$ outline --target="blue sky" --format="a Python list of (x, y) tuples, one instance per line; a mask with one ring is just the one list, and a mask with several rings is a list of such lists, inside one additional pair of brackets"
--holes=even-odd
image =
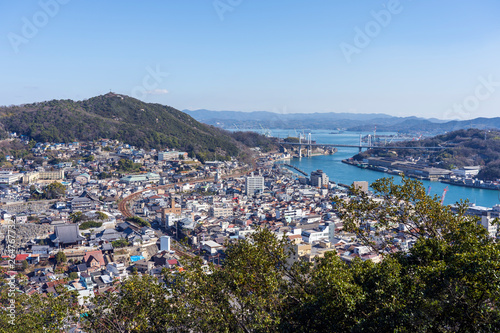
[(39, 0), (0, 2), (0, 106), (55, 99), (85, 99), (112, 91), (137, 97), (145, 101), (170, 105), (179, 109), (239, 110), (243, 111), (264, 110), (282, 113), (307, 112), (330, 112), (385, 113), (397, 116), (416, 116), (446, 119), (464, 119), (500, 116), (500, 2), (496, 0), (475, 1), (447, 0), (437, 2), (428, 0), (374, 1), (289, 0), (285, 1), (234, 0), (183, 1), (179, 0), (145, 1)]

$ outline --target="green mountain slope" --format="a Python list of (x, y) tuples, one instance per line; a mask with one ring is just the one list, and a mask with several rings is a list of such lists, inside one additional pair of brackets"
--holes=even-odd
[(77, 140), (87, 141), (102, 138), (116, 139), (138, 147), (163, 149), (167, 147), (181, 149), (191, 152), (210, 152), (222, 155), (236, 156), (240, 150), (238, 142), (232, 138), (228, 132), (198, 122), (188, 115), (171, 107), (158, 104), (145, 103), (139, 100), (127, 96), (110, 93), (81, 101), (58, 100), (0, 108), (0, 122), (5, 131), (14, 132), (26, 135), (40, 142), (69, 142)]

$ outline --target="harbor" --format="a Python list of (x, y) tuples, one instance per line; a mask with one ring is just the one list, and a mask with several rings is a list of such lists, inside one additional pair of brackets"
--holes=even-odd
[[(353, 181), (367, 181), (371, 183), (383, 177), (392, 177), (399, 182), (401, 178), (396, 170), (384, 172), (382, 168), (376, 169), (371, 169), (366, 166), (358, 167), (342, 163), (342, 160), (348, 159), (357, 154), (358, 148), (339, 148), (335, 154), (309, 157), (293, 158), (285, 162), (298, 168), (308, 173), (315, 170), (320, 169), (327, 173), (330, 179), (338, 184), (352, 184)], [(457, 183), (448, 183), (419, 179), (426, 188), (430, 189), (430, 194), (441, 197), (445, 187), (450, 186), (443, 204), (453, 204), (461, 200), (468, 200), (474, 205), (492, 207), (500, 202), (499, 197), (499, 191), (478, 187), (465, 186)], [(331, 131), (316, 131), (313, 137), (317, 142), (350, 145), (359, 143), (359, 135), (367, 135), (367, 132), (345, 132), (341, 134), (330, 134)], [(284, 137), (287, 135), (287, 130), (273, 130), (273, 135)], [(390, 135), (394, 133), (379, 133)]]

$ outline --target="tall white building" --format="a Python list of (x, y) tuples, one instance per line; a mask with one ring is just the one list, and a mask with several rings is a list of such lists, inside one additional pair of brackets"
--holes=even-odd
[(160, 251), (165, 251), (170, 252), (170, 248), (171, 240), (169, 236), (161, 236), (160, 239)]
[(487, 213), (486, 213), (481, 216), (481, 220), (479, 222), (487, 231), (490, 237), (495, 237), (498, 230), (498, 226), (494, 223), (494, 219), (489, 212)]
[(327, 187), (329, 182), (329, 179), (327, 175), (322, 170), (319, 170), (311, 172), (310, 182), (312, 186), (317, 187)]
[(246, 178), (246, 194), (249, 195), (253, 195), (258, 191), (263, 191), (264, 189), (264, 177), (260, 176), (251, 176)]

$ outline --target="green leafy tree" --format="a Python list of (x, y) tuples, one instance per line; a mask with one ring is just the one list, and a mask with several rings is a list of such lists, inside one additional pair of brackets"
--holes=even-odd
[(95, 160), (95, 159), (94, 155), (90, 155), (86, 157), (83, 159), (87, 162), (91, 162)]
[(263, 229), (234, 244), (227, 244), (227, 254), (221, 268), (211, 264), (209, 266), (203, 265), (199, 257), (184, 261), (185, 269), (181, 272), (167, 271), (164, 278), (170, 291), (172, 299), (176, 301), (176, 316), (175, 327), (200, 332), (210, 331), (231, 332), (267, 332), (278, 331), (285, 320), (284, 315), (290, 310), (291, 298), (296, 296), (289, 293), (291, 286), (304, 281), (304, 277), (296, 266), (290, 267), (287, 263), (290, 253), (289, 242), (284, 238), (278, 239), (272, 232)]
[(105, 213), (98, 211), (96, 213), (98, 221), (99, 220), (106, 220), (108, 217)]
[(126, 221), (132, 222), (138, 225), (143, 227), (145, 226), (150, 227), (151, 225), (149, 222), (140, 217), (136, 216), (132, 217), (130, 217), (126, 218)]
[(91, 221), (87, 221), (80, 224), (79, 229), (82, 230), (86, 230), (92, 228), (99, 228), (101, 227), (103, 223), (101, 222)]
[(129, 246), (130, 244), (125, 238), (121, 238), (111, 242), (111, 243), (114, 248), (121, 248)]
[[(50, 294), (46, 295), (34, 294), (30, 296), (25, 294), (16, 292), (12, 293), (8, 283), (0, 283), (0, 304), (4, 309), (11, 306), (15, 309), (15, 318), (11, 317), (9, 311), (0, 311), (0, 332), (19, 333), (28, 332), (39, 332), (58, 333), (64, 330), (67, 326), (68, 322), (77, 322), (77, 315), (80, 310), (77, 304), (74, 300), (76, 296), (74, 292), (70, 292), (65, 288), (61, 286), (56, 286), (57, 296)], [(12, 306), (10, 301), (14, 302)]]
[(73, 223), (77, 223), (81, 221), (85, 218), (85, 216), (81, 211), (77, 211), (75, 212), (70, 214), (69, 217)]
[(29, 215), (27, 219), (30, 223), (40, 223), (40, 220), (38, 216), (34, 215)]
[(64, 252), (60, 251), (56, 254), (55, 260), (56, 259), (57, 264), (59, 264), (63, 263), (67, 261), (67, 258)]
[(65, 192), (66, 190), (65, 186), (58, 182), (54, 182), (50, 184), (45, 187), (44, 192), (44, 198), (49, 199), (56, 199), (65, 196)]
[(35, 140), (31, 139), (30, 140), (28, 143), (28, 148), (31, 149), (35, 147), (37, 142)]
[(98, 179), (103, 179), (112, 178), (113, 175), (110, 173), (104, 171), (102, 172), (101, 172), (97, 175)]
[(78, 273), (76, 272), (70, 272), (69, 275), (69, 279), (72, 280), (78, 279)]
[[(88, 332), (169, 332), (171, 327), (176, 327), (174, 323), (178, 320), (176, 314), (177, 310), (173, 308), (176, 304), (172, 298), (167, 297), (170, 293), (151, 276), (147, 275), (142, 277), (133, 275), (123, 283), (118, 293), (106, 293), (97, 295), (93, 301), (94, 306), (89, 312), (83, 323)], [(185, 328), (178, 327), (178, 331), (186, 331)]]
[[(441, 206), (439, 198), (427, 196), (421, 182), (404, 178), (401, 185), (395, 184), (389, 179), (382, 179), (371, 185), (380, 200), (375, 200), (360, 192), (355, 199), (337, 202), (339, 216), (344, 220), (344, 227), (356, 233), (368, 245), (381, 251), (388, 250), (389, 243), (376, 236), (387, 236), (393, 228), (402, 224), (407, 235), (415, 238), (415, 245), (407, 252), (387, 253), (381, 264), (355, 262), (350, 269), (357, 286), (363, 289), (363, 300), (355, 307), (362, 309), (363, 316), (356, 315), (354, 327), (358, 330), (402, 331), (421, 332), (433, 331), (452, 332), (486, 332), (499, 330), (500, 277), (497, 273), (500, 269), (500, 247), (477, 222), (477, 218), (466, 215), (466, 203), (459, 204), (456, 212), (452, 212), (450, 208)], [(376, 221), (370, 233), (366, 227), (366, 221)]]
[(44, 198), (44, 192), (42, 191), (34, 185), (31, 185), (29, 189), (30, 191), (30, 195), (31, 199), (38, 200), (40, 200)]
[(138, 172), (141, 166), (142, 165), (138, 163), (134, 163), (132, 160), (128, 159), (120, 159), (117, 164), (117, 168), (119, 171), (126, 172)]
[(25, 260), (23, 260), (22, 263), (22, 270), (25, 271), (28, 269), (29, 265), (27, 261)]

